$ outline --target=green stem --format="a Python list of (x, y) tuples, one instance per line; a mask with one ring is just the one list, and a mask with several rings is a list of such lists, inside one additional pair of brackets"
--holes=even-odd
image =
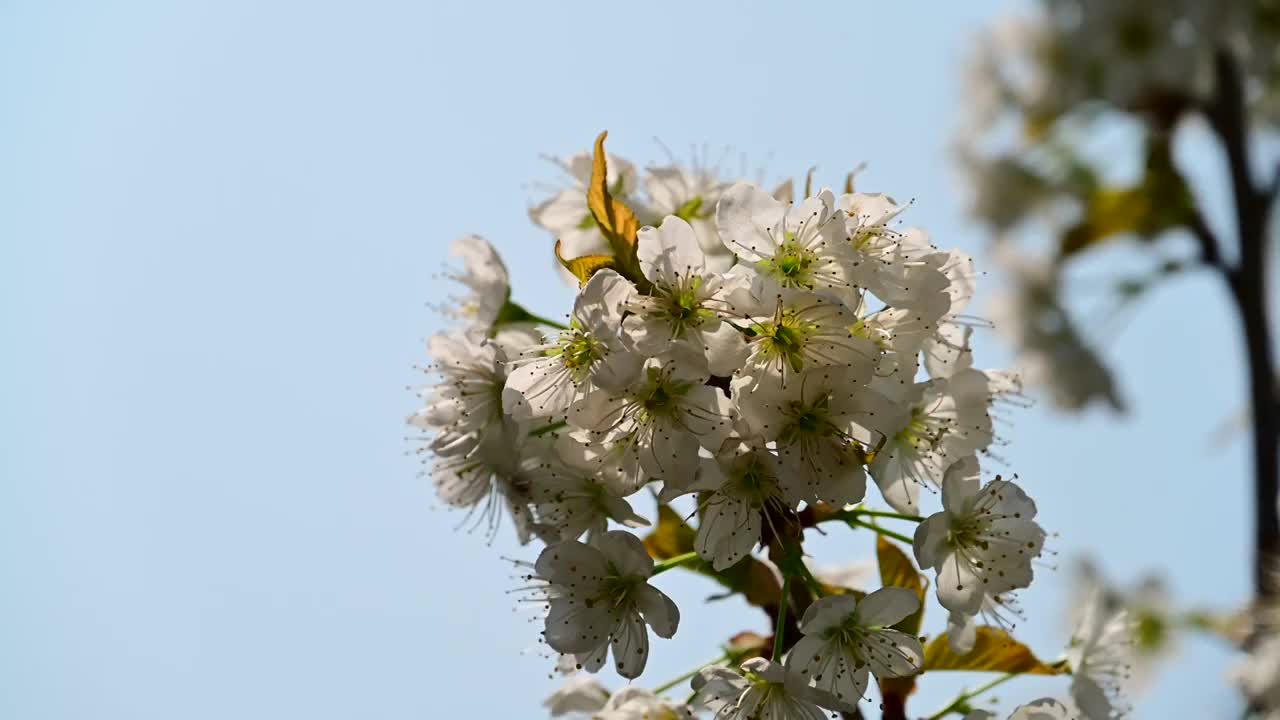
[(499, 326), (516, 323), (533, 323), (545, 325), (562, 330), (568, 330), (569, 327), (557, 321), (532, 313), (522, 306), (508, 299), (500, 310), (495, 320), (492, 335)]
[(953, 712), (961, 712), (961, 708), (967, 706), (968, 701), (998, 686), (1019, 675), (1019, 673), (1009, 673), (996, 678), (971, 691), (964, 692), (945, 707), (927, 718), (927, 720), (938, 720)]
[(860, 527), (871, 530), (881, 535), (895, 539), (910, 545), (914, 543), (913, 538), (907, 536), (896, 532), (885, 529), (873, 524), (850, 518), (845, 521), (852, 527)]
[(859, 516), (876, 517), (904, 520), (919, 523), (926, 519), (922, 516), (885, 511), (859, 508), (855, 508), (842, 512), (841, 515), (844, 519), (855, 518)]
[(536, 314), (530, 313), (528, 319), (528, 321), (548, 326), (560, 330), (570, 330), (569, 326), (562, 323)]
[(529, 436), (534, 437), (538, 437), (565, 428), (568, 424), (564, 421), (558, 421), (529, 431)]
[(784, 580), (779, 600), (778, 615), (771, 658), (773, 662), (780, 662), (783, 652), (783, 642), (785, 622), (792, 575), (789, 573), (784, 575)]
[(653, 694), (658, 695), (667, 691), (693, 677), (706, 668), (715, 665), (730, 661), (732, 658), (728, 652), (719, 657), (701, 665), (653, 689)]
[(795, 567), (800, 573), (806, 584), (815, 597), (820, 598), (825, 597), (826, 593), (821, 582), (814, 576), (809, 568), (804, 562), (802, 557), (798, 559)]
[(698, 559), (698, 555), (696, 551), (693, 551), (672, 557), (655, 564), (651, 576), (657, 575), (668, 570)]

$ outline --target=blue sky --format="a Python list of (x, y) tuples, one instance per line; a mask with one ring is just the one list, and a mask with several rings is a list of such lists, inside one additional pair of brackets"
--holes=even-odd
[[(16, 718), (306, 718), (543, 717), (537, 705), (552, 686), (530, 614), (513, 612), (510, 571), (498, 555), (531, 557), (532, 550), (455, 531), (459, 516), (438, 509), (404, 438), (425, 337), (443, 325), (427, 306), (449, 292), (437, 278), (449, 240), (472, 231), (491, 238), (511, 266), (516, 299), (546, 316), (566, 312), (571, 296), (551, 272), (550, 241), (525, 220), (537, 183), (557, 178), (540, 154), (572, 154), (608, 128), (611, 149), (642, 164), (664, 159), (657, 144), (724, 146), (777, 178), (816, 165), (830, 183), (865, 160), (864, 187), (916, 199), (909, 220), (930, 229), (937, 244), (981, 253), (985, 240), (963, 215), (964, 190), (946, 158), (960, 103), (959, 67), (978, 27), (1018, 3), (823, 3), (802, 10), (787, 4), (417, 3), (5, 2), (0, 11), (0, 319), (8, 350), (0, 356), (0, 578), (0, 716)], [(1026, 640), (1045, 656), (1055, 656), (1066, 636), (1060, 620), (1071, 557), (1093, 547), (1111, 576), (1125, 580), (1162, 566), (1185, 605), (1231, 607), (1247, 595), (1246, 444), (1212, 447), (1213, 428), (1244, 405), (1242, 356), (1225, 295), (1214, 277), (1184, 276), (1156, 289), (1122, 327), (1095, 331), (1134, 409), (1122, 419), (1100, 409), (1065, 417), (1043, 403), (1015, 415), (1006, 460), (1039, 502), (1062, 567), (1026, 594)], [(713, 644), (741, 628), (765, 632), (762, 617), (732, 603), (700, 607), (711, 586), (670, 573), (661, 580), (686, 616), (676, 641), (655, 644), (646, 682), (658, 683), (713, 655)], [(1228, 656), (1211, 641), (1187, 640), (1135, 717), (1227, 716), (1236, 702), (1221, 680)], [(943, 705), (966, 678), (930, 679), (910, 707), (923, 714)], [(872, 538), (851, 533), (824, 541), (822, 560), (867, 556)], [(1185, 149), (1191, 169), (1211, 183), (1221, 167), (1193, 133)], [(1017, 702), (1065, 687), (1056, 680), (1010, 684), (1000, 697)], [(991, 334), (978, 339), (978, 357), (999, 366), (1008, 355)], [(1101, 275), (1134, 255), (1117, 249), (1084, 265)], [(1227, 216), (1219, 192), (1209, 204), (1213, 217)]]

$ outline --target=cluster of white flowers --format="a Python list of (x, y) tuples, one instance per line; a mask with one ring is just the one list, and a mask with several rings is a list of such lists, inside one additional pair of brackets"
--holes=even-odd
[[(1171, 139), (1185, 116), (1203, 115), (1218, 124), (1229, 116), (1248, 126), (1273, 127), (1280, 122), (1280, 6), (1270, 0), (1040, 0), (1030, 14), (1001, 21), (982, 35), (965, 70), (964, 119), (956, 140), (956, 158), (971, 196), (971, 211), (1003, 246), (1000, 260), (1012, 285), (989, 314), (1020, 352), (1016, 364), (1030, 386), (1048, 388), (1056, 405), (1071, 411), (1099, 401), (1124, 409), (1107, 368), (1092, 346), (1102, 340), (1080, 332), (1065, 310), (1064, 298), (1081, 296), (1076, 287), (1064, 288), (1059, 276), (1071, 255), (1113, 237), (1140, 236), (1149, 239), (1174, 228), (1193, 228), (1194, 202), (1171, 158)], [(1048, 230), (1053, 243), (1037, 242), (1038, 257), (1024, 257), (1006, 247), (1011, 238)], [(1109, 129), (1141, 134), (1131, 158), (1120, 154), (1115, 142), (1099, 142)], [(1143, 179), (1133, 184), (1115, 178), (1117, 168), (1144, 167)], [(1107, 301), (1119, 305), (1133, 298), (1119, 286)]]
[(975, 102), (969, 107), (973, 131), (981, 131), (1010, 109), (1024, 115), (1035, 125), (1050, 122), (1085, 103), (1096, 102), (1121, 110), (1156, 110), (1171, 97), (1203, 99), (1214, 91), (1214, 54), (1223, 50), (1236, 55), (1248, 80), (1249, 103), (1260, 120), (1273, 123), (1280, 119), (1280, 70), (1277, 63), (1280, 44), (1280, 9), (1267, 0), (1042, 0), (1040, 11), (1031, 17), (1012, 18), (986, 32), (969, 68), (967, 83)]
[[(698, 524), (690, 558), (722, 572), (770, 545), (795, 541), (784, 533), (807, 508), (857, 511), (871, 476), (892, 516), (918, 522), (913, 550), (920, 567), (934, 572), (937, 601), (950, 612), (950, 645), (961, 654), (972, 648), (978, 618), (1000, 620), (1015, 608), (1013, 593), (1030, 585), (1046, 536), (1035, 520), (1036, 506), (1017, 483), (998, 477), (984, 482), (978, 459), (996, 442), (991, 405), (1020, 391), (1015, 375), (973, 367), (966, 307), (974, 292), (975, 271), (964, 253), (935, 249), (924, 231), (898, 224), (905, 207), (884, 194), (822, 190), (793, 203), (755, 187), (680, 168), (650, 170), (640, 199), (631, 165), (608, 158), (609, 193), (662, 214), (634, 233), (634, 262), (616, 258), (584, 273), (566, 324), (538, 317), (512, 302), (507, 271), (490, 244), (473, 235), (454, 244), (467, 267), (451, 276), (470, 290), (450, 312), (461, 324), (429, 340), (434, 382), (420, 392), (425, 404), (409, 421), (421, 429), (423, 460), (444, 504), (469, 510), (491, 535), (508, 515), (522, 544), (536, 539), (545, 544), (535, 562), (523, 563), (523, 594), (546, 610), (542, 639), (569, 668), (595, 672), (609, 659), (622, 678), (640, 677), (649, 656), (649, 632), (668, 639), (679, 629), (678, 605), (650, 582), (672, 564), (657, 565), (633, 529), (649, 524), (634, 502), (645, 487), (662, 503), (696, 494)], [(818, 596), (793, 621), (800, 634), (771, 659), (755, 657), (734, 668), (716, 664), (692, 676), (695, 696), (688, 706), (633, 687), (611, 695), (594, 681), (577, 677), (546, 702), (552, 714), (585, 713), (597, 718), (683, 718), (707, 710), (717, 718), (822, 718), (824, 710), (854, 712), (873, 675), (882, 680), (920, 673), (924, 654), (920, 640), (893, 627), (921, 609), (916, 591), (886, 586), (873, 592)], [(562, 259), (617, 251), (585, 198), (593, 178), (588, 155), (563, 163), (578, 182), (532, 210), (534, 221), (556, 233)], [(940, 492), (940, 511), (922, 516), (921, 488)]]

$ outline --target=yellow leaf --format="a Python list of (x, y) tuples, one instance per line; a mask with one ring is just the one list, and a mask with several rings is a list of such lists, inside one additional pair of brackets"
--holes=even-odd
[(660, 504), (658, 510), (658, 521), (654, 529), (643, 539), (643, 543), (651, 556), (658, 560), (663, 560), (692, 551), (694, 547), (695, 531), (673, 510), (667, 504)]
[(1187, 224), (1196, 214), (1194, 200), (1186, 183), (1173, 161), (1167, 137), (1157, 136), (1148, 141), (1145, 173), (1141, 181), (1132, 187), (1094, 189), (1086, 197), (1086, 214), (1082, 221), (1065, 232), (1060, 240), (1059, 256), (1066, 257), (1118, 235), (1131, 234), (1143, 239), (1149, 239), (1168, 229)]
[(564, 267), (578, 279), (581, 285), (585, 285), (592, 275), (600, 269), (616, 267), (616, 262), (614, 257), (606, 255), (589, 255), (566, 260), (561, 254), (561, 242), (557, 239), (554, 250), (555, 254), (560, 263)]
[(812, 182), (814, 173), (816, 170), (816, 166), (811, 166), (807, 172), (806, 176), (804, 194), (805, 198), (812, 197)]
[(636, 240), (640, 224), (633, 212), (625, 203), (613, 197), (608, 188), (606, 154), (603, 146), (608, 132), (603, 130), (595, 141), (591, 176), (587, 193), (588, 206), (598, 226), (607, 239), (620, 267), (630, 270), (635, 266)]
[(1065, 664), (1047, 664), (1035, 657), (1031, 650), (999, 628), (991, 626), (978, 626), (973, 650), (964, 655), (957, 655), (951, 649), (945, 632), (932, 640), (925, 649), (923, 671), (946, 670), (984, 671), (1041, 675), (1054, 675), (1068, 673)]
[(882, 586), (902, 587), (913, 591), (921, 602), (918, 610), (895, 625), (895, 629), (913, 636), (918, 634), (923, 619), (924, 599), (927, 581), (917, 570), (909, 557), (900, 549), (881, 535), (877, 535), (876, 550)]

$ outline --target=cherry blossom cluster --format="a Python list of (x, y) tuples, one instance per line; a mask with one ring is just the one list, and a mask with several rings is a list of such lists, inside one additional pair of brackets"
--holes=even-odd
[[(1082, 294), (1060, 281), (1068, 257), (1113, 236), (1138, 236), (1149, 240), (1167, 230), (1192, 226), (1184, 185), (1170, 161), (1172, 136), (1185, 116), (1221, 113), (1222, 108), (1238, 104), (1250, 125), (1275, 126), (1280, 120), (1280, 7), (1268, 0), (1041, 0), (1030, 14), (1007, 18), (981, 35), (965, 73), (964, 120), (956, 141), (957, 160), (971, 194), (971, 211), (1002, 245), (995, 258), (1011, 282), (988, 314), (1021, 354), (1016, 365), (1029, 387), (1046, 387), (1057, 406), (1072, 411), (1100, 401), (1122, 411), (1125, 405), (1094, 343), (1068, 313), (1063, 298)], [(1053, 253), (1017, 251), (1008, 242), (1029, 230), (1054, 236)], [(1124, 282), (1107, 304), (1127, 302), (1170, 272), (1167, 267), (1137, 281)], [(1131, 144), (1134, 156), (1098, 139), (1117, 127), (1145, 136)], [(1127, 163), (1146, 168), (1146, 177), (1131, 187), (1117, 186), (1114, 169)]]
[(1206, 98), (1215, 91), (1214, 54), (1227, 51), (1238, 58), (1247, 77), (1250, 108), (1260, 120), (1273, 123), (1280, 119), (1280, 71), (1280, 9), (1266, 0), (1041, 0), (1036, 13), (1007, 19), (984, 34), (966, 78), (970, 102), (965, 103), (973, 131), (984, 131), (1010, 110), (1023, 115), (1038, 129), (1090, 102), (1125, 111), (1151, 111), (1174, 97)]
[[(932, 577), (936, 600), (949, 612), (949, 643), (961, 655), (972, 648), (982, 620), (1007, 628), (1017, 591), (1030, 585), (1046, 539), (1033, 501), (1015, 480), (985, 477), (979, 462), (997, 442), (992, 406), (1019, 397), (1019, 378), (1007, 372), (974, 368), (969, 340), (975, 323), (964, 311), (976, 288), (973, 261), (961, 252), (935, 249), (925, 231), (900, 223), (906, 207), (885, 194), (821, 189), (797, 201), (746, 182), (726, 182), (707, 169), (651, 168), (640, 183), (630, 163), (608, 156), (605, 188), (643, 219), (626, 258), (587, 199), (598, 164), (584, 154), (562, 163), (574, 183), (531, 210), (532, 220), (554, 234), (558, 256), (580, 284), (565, 322), (538, 317), (512, 301), (508, 272), (492, 245), (473, 235), (452, 244), (464, 267), (449, 274), (467, 290), (447, 306), (456, 326), (429, 340), (431, 384), (421, 390), (423, 405), (409, 420), (420, 429), (422, 458), (442, 503), (467, 510), (490, 534), (509, 521), (519, 542), (543, 545), (535, 561), (521, 564), (522, 594), (546, 610), (542, 639), (568, 669), (595, 673), (609, 660), (622, 678), (638, 678), (646, 668), (651, 634), (670, 639), (680, 627), (680, 609), (653, 581), (683, 558), (656, 563), (635, 529), (651, 524), (639, 511), (652, 498), (665, 505), (688, 495), (696, 534), (688, 559), (719, 573), (750, 559), (782, 577), (783, 598), (802, 554), (800, 517), (856, 511), (870, 501), (868, 475), (891, 516), (916, 522), (913, 557)], [(871, 681), (913, 676), (923, 669), (921, 639), (893, 628), (921, 609), (921, 596), (904, 587), (884, 587), (868, 594), (826, 593), (810, 574), (814, 599), (792, 619), (799, 635), (776, 643), (774, 657), (729, 658), (691, 675), (694, 698), (688, 705), (633, 686), (612, 695), (580, 674), (546, 703), (553, 714), (584, 713), (607, 720), (647, 717), (822, 718), (825, 711), (855, 712)], [(1057, 717), (1038, 705), (1013, 717)]]

